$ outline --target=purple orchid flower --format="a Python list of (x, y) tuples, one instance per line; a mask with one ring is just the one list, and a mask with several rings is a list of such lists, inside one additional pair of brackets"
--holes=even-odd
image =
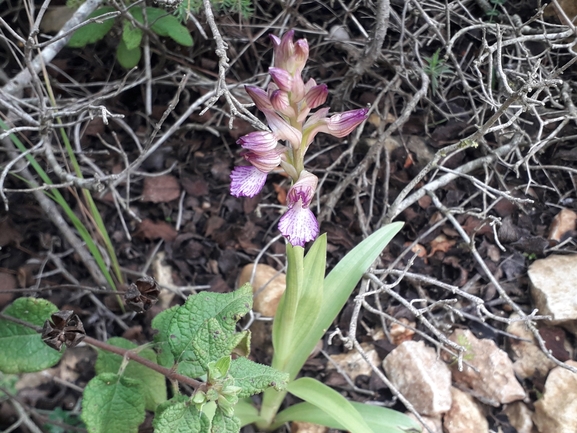
[[(309, 49), (308, 43), (305, 39), (293, 40), (294, 31), (290, 30), (281, 38), (271, 35), (274, 53), (274, 65), (268, 70), (273, 80), (266, 91), (253, 86), (246, 86), (245, 89), (259, 110), (263, 112), (271, 131), (252, 132), (242, 137), (236, 142), (244, 148), (243, 157), (252, 165), (235, 167), (231, 174), (231, 195), (253, 197), (263, 189), (268, 173), (280, 165), (292, 180), (293, 184), (287, 195), (287, 205), (288, 209), (279, 221), (279, 230), (293, 246), (304, 247), (306, 243), (316, 238), (320, 232), (318, 222), (310, 208), (317, 187), (318, 177), (304, 169), (304, 157), (307, 149), (319, 132), (326, 133), (339, 138), (345, 137), (367, 118), (368, 109), (364, 108), (335, 114), (328, 117), (329, 108), (322, 108), (310, 115), (310, 111), (325, 103), (329, 91), (325, 84), (317, 84), (314, 79), (309, 79), (305, 84), (301, 74), (308, 59)], [(287, 145), (278, 144), (283, 140)]]

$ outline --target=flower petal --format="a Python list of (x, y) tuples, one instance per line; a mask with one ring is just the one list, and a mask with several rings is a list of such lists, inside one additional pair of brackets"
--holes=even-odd
[(259, 193), (266, 182), (267, 174), (259, 170), (253, 166), (236, 166), (230, 175), (231, 181), (230, 190), (232, 195), (236, 197), (244, 196), (249, 197), (253, 197)]
[(275, 90), (271, 93), (270, 100), (272, 105), (275, 110), (288, 117), (291, 118), (295, 117), (296, 115), (294, 108), (290, 104), (288, 93), (284, 91), (280, 90)]
[(267, 123), (275, 135), (281, 140), (285, 140), (289, 142), (294, 149), (299, 149), (302, 139), (302, 135), (301, 131), (290, 125), (278, 114), (271, 110), (263, 111), (267, 119)]
[(252, 151), (263, 152), (267, 152), (275, 149), (278, 144), (278, 140), (274, 134), (270, 132), (264, 131), (254, 131), (239, 138), (236, 143), (240, 145), (244, 148)]
[(315, 175), (305, 170), (302, 170), (299, 175), (298, 179), (290, 189), (287, 195), (287, 203), (289, 208), (299, 202), (305, 207), (308, 207), (314, 197), (318, 183), (318, 177)]
[(326, 84), (323, 84), (314, 86), (306, 92), (305, 99), (307, 104), (310, 109), (314, 109), (325, 103), (328, 95), (328, 88)]
[(300, 200), (281, 217), (278, 226), (279, 230), (293, 246), (297, 246), (304, 247), (306, 243), (316, 238), (319, 233), (319, 227), (318, 222), (312, 211), (308, 208), (304, 208)]
[(281, 161), (280, 155), (282, 152), (273, 150), (268, 152), (248, 152), (242, 156), (260, 171), (266, 173), (271, 171), (280, 165)]
[(367, 118), (368, 108), (364, 108), (362, 109), (352, 110), (336, 114), (329, 118), (327, 124), (328, 130), (327, 132), (332, 135), (340, 138), (344, 137), (350, 133), (361, 123)]
[(272, 106), (269, 99), (267, 92), (264, 90), (254, 86), (245, 86), (245, 89), (259, 110), (264, 112), (266, 110), (272, 110)]
[(292, 88), (293, 84), (293, 76), (289, 72), (285, 70), (280, 68), (270, 67), (269, 69), (269, 73), (274, 81), (278, 88), (286, 92), (290, 92)]

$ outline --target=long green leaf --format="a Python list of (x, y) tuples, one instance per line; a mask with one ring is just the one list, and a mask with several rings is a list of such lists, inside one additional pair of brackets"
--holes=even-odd
[[(115, 284), (102, 256), (100, 251), (96, 245), (89, 232), (81, 221), (70, 207), (58, 189), (54, 189), (49, 194), (53, 199), (63, 210), (86, 244), (90, 252), (111, 288), (115, 288)], [(51, 185), (53, 182), (47, 174), (31, 154), (27, 154), (26, 158), (45, 184)], [(16, 135), (10, 134), (10, 138), (17, 148), (23, 152), (27, 151), (26, 146), (20, 141)], [(0, 119), (0, 128), (8, 131), (8, 126)]]
[(348, 430), (352, 433), (368, 433), (372, 431), (358, 411), (354, 408), (348, 400), (340, 394), (331, 388), (312, 378), (304, 377), (290, 383), (287, 388), (290, 393), (298, 397), (315, 406), (327, 414), (336, 421), (344, 430)]
[(327, 239), (326, 234), (322, 234), (313, 244), (304, 259), (304, 270), (303, 287), (296, 314), (295, 321), (298, 325), (293, 332), (291, 352), (291, 356), (289, 362), (295, 349), (301, 345), (316, 344), (318, 340), (308, 342), (311, 337), (309, 333), (310, 326), (313, 326), (322, 308), (323, 296), (324, 279), (326, 264), (326, 251)]
[(314, 348), (316, 344), (322, 337), (344, 306), (351, 294), (363, 275), (385, 247), (400, 230), (404, 223), (396, 222), (385, 226), (375, 232), (350, 251), (335, 267), (324, 280), (323, 297), (323, 305), (313, 326), (309, 329), (306, 340), (295, 346), (289, 364), (284, 370), (289, 373), (291, 377), (296, 377), (302, 366)]
[(290, 350), (292, 343), (292, 338), (297, 324), (295, 319), (299, 301), (303, 290), (304, 268), (304, 249), (298, 246), (294, 247), (287, 243), (286, 248), (287, 263), (286, 284), (286, 289), (278, 305), (273, 326), (273, 330), (272, 341), (275, 354), (272, 367), (283, 370), (286, 362), (291, 355)]
[[(374, 433), (421, 433), (422, 429), (417, 422), (400, 412), (387, 408), (362, 403), (350, 402), (353, 407), (357, 410)], [(271, 429), (275, 430), (286, 422), (297, 421), (307, 422), (325, 426), (335, 429), (344, 430), (344, 427), (328, 414), (312, 404), (304, 402), (289, 407), (278, 414)]]
[(249, 425), (262, 420), (255, 406), (251, 402), (250, 397), (245, 399), (240, 399), (234, 407), (234, 412), (235, 416), (239, 418), (241, 422), (241, 426)]

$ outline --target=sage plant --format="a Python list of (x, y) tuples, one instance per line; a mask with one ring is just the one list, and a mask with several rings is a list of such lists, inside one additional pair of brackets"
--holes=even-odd
[(253, 86), (246, 86), (246, 90), (257, 107), (265, 115), (270, 131), (256, 131), (243, 136), (236, 142), (244, 148), (243, 157), (251, 164), (247, 166), (236, 166), (231, 174), (231, 195), (253, 197), (261, 191), (266, 181), (268, 173), (280, 166), (292, 180), (292, 185), (287, 195), (287, 203), (288, 209), (280, 219), (278, 228), (292, 246), (304, 247), (306, 242), (316, 239), (319, 233), (319, 223), (310, 208), (317, 186), (318, 178), (304, 168), (304, 159), (306, 152), (317, 134), (321, 132), (341, 138), (353, 131), (367, 116), (368, 109), (362, 108), (328, 116), (329, 108), (321, 108), (312, 114), (310, 112), (325, 103), (329, 91), (325, 84), (318, 84), (311, 78), (305, 83), (302, 77), (302, 72), (309, 56), (309, 46), (305, 38), (293, 42), (294, 31), (290, 30), (281, 38), (270, 34), (274, 49), (274, 65), (268, 69), (272, 79), (266, 91)]

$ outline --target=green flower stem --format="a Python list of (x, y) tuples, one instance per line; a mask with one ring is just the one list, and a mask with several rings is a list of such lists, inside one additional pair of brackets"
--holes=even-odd
[[(304, 278), (304, 247), (294, 247), (287, 242), (286, 250), (287, 262), (286, 290), (279, 304), (273, 327), (273, 343), (274, 351), (272, 367), (281, 371), (286, 371), (291, 356), (290, 349), (293, 344), (292, 340), (296, 323), (295, 319), (299, 302), (301, 298)], [(286, 395), (286, 391), (279, 392), (270, 387), (264, 392), (261, 410), (261, 416), (265, 421), (257, 425), (262, 429), (267, 429), (272, 423)]]
[(271, 430), (271, 427), (283, 401), (286, 397), (287, 391), (277, 391), (273, 388), (269, 388), (264, 391), (262, 403), (261, 405), (260, 416), (264, 421), (258, 422), (255, 424), (259, 430)]
[(293, 247), (287, 242), (286, 250), (287, 260), (287, 267), (286, 290), (279, 304), (273, 327), (273, 344), (274, 350), (273, 367), (283, 372), (290, 355), (289, 350), (292, 345), (292, 338), (294, 333), (296, 313), (301, 295), (303, 285), (304, 273), (304, 267), (303, 263), (304, 255), (304, 248), (300, 247)]

